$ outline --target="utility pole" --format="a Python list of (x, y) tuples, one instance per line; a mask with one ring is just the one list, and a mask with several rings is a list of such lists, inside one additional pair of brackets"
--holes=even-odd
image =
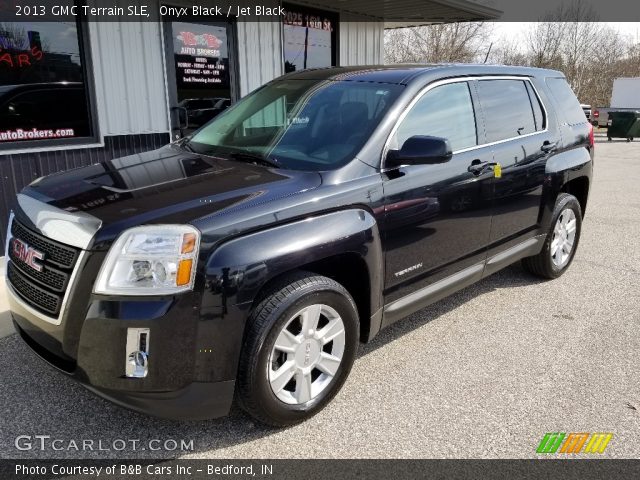
[(488, 60), (493, 44), (493, 42), (490, 43), (490, 44), (483, 63), (484, 63), (485, 65)]
[(308, 44), (309, 31), (309, 28), (308, 25), (305, 29), (305, 37), (304, 52), (304, 56), (303, 69), (306, 69), (307, 67)]

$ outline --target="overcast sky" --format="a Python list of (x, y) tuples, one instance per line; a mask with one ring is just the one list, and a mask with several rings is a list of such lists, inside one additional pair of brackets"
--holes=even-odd
[[(522, 39), (522, 33), (528, 30), (532, 24), (527, 22), (494, 22), (493, 25), (494, 33), (494, 37), (497, 42), (502, 37), (517, 41)], [(619, 31), (621, 34), (629, 36), (633, 40), (640, 43), (640, 22), (601, 22)]]
[[(503, 12), (500, 18), (503, 21), (534, 21), (554, 11), (562, 4), (571, 5), (575, 0), (471, 0), (476, 2), (490, 6)], [(640, 21), (640, 3), (636, 0), (577, 0), (585, 10), (589, 10), (598, 20), (610, 22), (631, 21)]]

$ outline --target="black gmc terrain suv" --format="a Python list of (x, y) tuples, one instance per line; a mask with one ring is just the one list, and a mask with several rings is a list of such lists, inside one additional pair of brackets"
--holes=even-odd
[(235, 396), (246, 411), (262, 422), (282, 426), (302, 421), (321, 410), (341, 388), (352, 366), (359, 341), (368, 342), (384, 327), (520, 259), (529, 271), (546, 278), (558, 278), (570, 265), (577, 248), (591, 180), (594, 144), (592, 129), (563, 75), (556, 71), (511, 67), (459, 65), (403, 66), (316, 69), (293, 73), (272, 81), (244, 98), (187, 138), (154, 151), (112, 160), (39, 179), (20, 192), (10, 221), (7, 272), (11, 309), (19, 334), (39, 355), (104, 398), (139, 411), (170, 418), (201, 419), (226, 415)]

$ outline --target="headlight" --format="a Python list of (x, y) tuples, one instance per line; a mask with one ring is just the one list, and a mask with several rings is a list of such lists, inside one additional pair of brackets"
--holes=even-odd
[(155, 295), (172, 294), (192, 289), (194, 280), (200, 240), (200, 232), (193, 227), (186, 225), (152, 225), (132, 228), (122, 233), (111, 247), (95, 283), (94, 292), (98, 294), (139, 295)]

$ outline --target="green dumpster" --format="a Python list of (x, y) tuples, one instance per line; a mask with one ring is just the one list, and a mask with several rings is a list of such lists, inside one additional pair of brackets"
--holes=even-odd
[(607, 134), (609, 142), (613, 138), (624, 138), (631, 142), (635, 137), (640, 137), (640, 111), (613, 111), (609, 113), (609, 122)]

